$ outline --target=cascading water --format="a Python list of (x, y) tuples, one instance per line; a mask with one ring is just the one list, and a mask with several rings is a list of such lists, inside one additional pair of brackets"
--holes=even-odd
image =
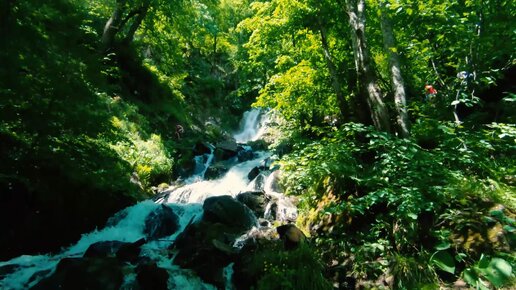
[(210, 153), (205, 154), (197, 156), (194, 159), (195, 163), (195, 167), (193, 175), (186, 179), (185, 182), (186, 184), (190, 184), (198, 181), (202, 181), (208, 168), (211, 164), (213, 162), (214, 156), (214, 146), (210, 144), (208, 144), (209, 150), (210, 148)]
[[(147, 218), (163, 204), (167, 204), (178, 217), (178, 230), (172, 235), (156, 240), (148, 241), (142, 246), (140, 255), (151, 259), (161, 268), (166, 270), (169, 274), (168, 289), (216, 289), (213, 285), (205, 283), (191, 271), (183, 269), (173, 263), (169, 255), (168, 248), (192, 221), (198, 220), (203, 216), (202, 202), (210, 196), (229, 195), (234, 196), (257, 185), (249, 183), (248, 173), (255, 167), (270, 164), (270, 154), (266, 152), (257, 152), (254, 159), (239, 163), (230, 168), (228, 172), (218, 179), (210, 181), (203, 180), (204, 174), (214, 158), (214, 148), (210, 147), (211, 153), (198, 158), (196, 162), (200, 166), (195, 171), (193, 176), (187, 179), (184, 186), (171, 189), (155, 201), (147, 200), (125, 209), (115, 216), (118, 221), (109, 223), (105, 228), (84, 235), (77, 243), (55, 255), (41, 255), (33, 256), (25, 255), (0, 263), (0, 289), (26, 289), (38, 284), (43, 279), (52, 275), (55, 271), (59, 261), (65, 258), (82, 257), (92, 244), (105, 241), (116, 241), (132, 243), (146, 237), (145, 230)], [(242, 131), (234, 136), (239, 143), (257, 139), (263, 134), (260, 125), (264, 121), (259, 110), (253, 109), (244, 115)], [(136, 274), (126, 275), (121, 289), (132, 289), (131, 283), (135, 284)], [(226, 275), (226, 281), (230, 280), (232, 269), (229, 265), (223, 270)], [(266, 176), (262, 176), (262, 183), (266, 183), (272, 190), (271, 181), (265, 182)]]
[(254, 141), (258, 139), (263, 135), (265, 128), (265, 124), (267, 120), (267, 115), (260, 110), (255, 108), (244, 113), (244, 117), (242, 121), (241, 127), (241, 131), (237, 134), (234, 135), (235, 140), (239, 143), (245, 143), (250, 141)]

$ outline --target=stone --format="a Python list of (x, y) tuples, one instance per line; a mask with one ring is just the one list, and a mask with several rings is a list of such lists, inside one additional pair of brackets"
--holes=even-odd
[(248, 179), (251, 181), (257, 177), (260, 173), (261, 171), (260, 167), (257, 166), (252, 169), (251, 170), (248, 174)]
[(102, 241), (90, 245), (84, 254), (83, 257), (115, 257), (118, 251), (122, 245), (126, 244), (130, 244), (125, 242), (117, 241)]
[(210, 145), (206, 143), (202, 142), (199, 142), (195, 144), (193, 150), (194, 155), (200, 155), (207, 154), (211, 153)]
[(263, 191), (264, 189), (264, 188), (266, 177), (263, 173), (261, 173), (258, 175), (252, 180), (251, 181), (248, 186), (248, 189), (256, 191)]
[(51, 276), (44, 279), (35, 285), (32, 289), (39, 290), (49, 289), (82, 290), (91, 289), (118, 290), (123, 282), (122, 264), (115, 258), (65, 258), (58, 263), (56, 270)]
[(168, 272), (164, 269), (157, 266), (156, 262), (152, 261), (146, 261), (139, 264), (136, 268), (136, 272), (137, 274), (136, 279), (140, 287), (140, 290), (168, 290), (168, 284), (167, 286), (169, 276)]
[(281, 186), (279, 181), (281, 176), (281, 172), (280, 170), (276, 170), (269, 175), (265, 183), (265, 187), (264, 189), (266, 193), (274, 192), (275, 193), (283, 193), (284, 191), (283, 187)]
[(238, 161), (241, 162), (247, 161), (256, 158), (256, 154), (251, 150), (253, 149), (246, 149), (246, 148), (242, 146), (238, 146), (238, 150), (237, 157)]
[(207, 198), (204, 203), (203, 206), (204, 213), (203, 218), (204, 221), (208, 221), (214, 223), (221, 223), (227, 226), (233, 227), (243, 232), (253, 227), (256, 223), (256, 218), (251, 211), (251, 210), (235, 199), (230, 196), (226, 195), (224, 196), (216, 196)]
[(223, 268), (232, 262), (234, 255), (234, 251), (230, 245), (231, 245), (238, 235), (240, 231), (236, 232), (234, 228), (218, 223), (202, 221), (191, 225), (177, 238), (173, 248), (178, 250), (173, 262), (183, 268), (192, 269), (204, 281), (223, 289), (225, 281), (223, 275)]
[(204, 176), (205, 180), (211, 180), (216, 179), (220, 177), (230, 169), (224, 164), (222, 163), (217, 163), (212, 165), (206, 170), (206, 171)]
[(129, 262), (134, 264), (135, 263), (139, 260), (139, 256), (141, 252), (141, 246), (147, 241), (143, 238), (141, 239), (136, 241), (132, 243), (124, 243), (116, 253), (116, 257), (121, 261)]
[(230, 139), (232, 140), (227, 140), (220, 142), (216, 144), (214, 152), (215, 158), (218, 161), (222, 161), (230, 159), (237, 156), (238, 154), (238, 146), (234, 139)]
[(172, 235), (178, 230), (179, 226), (179, 218), (174, 212), (171, 208), (165, 205), (161, 205), (148, 215), (145, 220), (145, 226), (143, 231), (149, 240), (154, 240), (168, 236)]
[(263, 217), (264, 215), (267, 203), (267, 199), (262, 191), (251, 191), (247, 192), (241, 193), (236, 196), (237, 200), (247, 206), (254, 213), (256, 217)]
[(279, 235), (281, 240), (283, 240), (284, 244), (284, 248), (287, 250), (291, 250), (296, 248), (301, 244), (305, 242), (306, 238), (305, 234), (298, 228), (295, 225), (291, 224), (287, 224), (277, 227), (276, 229)]

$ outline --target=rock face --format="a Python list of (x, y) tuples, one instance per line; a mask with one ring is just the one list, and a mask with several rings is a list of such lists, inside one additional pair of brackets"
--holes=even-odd
[(254, 213), (256, 217), (263, 217), (264, 215), (267, 203), (268, 202), (263, 192), (261, 191), (248, 191), (250, 192), (246, 192), (238, 194), (236, 198), (237, 200), (247, 206)]
[(248, 178), (250, 181), (256, 178), (260, 173), (261, 169), (257, 166), (252, 169), (251, 170), (248, 174)]
[(284, 191), (283, 187), (280, 185), (279, 181), (281, 176), (281, 172), (280, 170), (276, 170), (270, 174), (266, 181), (264, 190), (267, 192), (283, 193)]
[(305, 242), (306, 238), (306, 237), (302, 231), (294, 225), (292, 224), (288, 224), (277, 227), (276, 229), (279, 235), (281, 240), (283, 240), (285, 249), (287, 250), (291, 250), (296, 248), (301, 244)]
[(264, 189), (264, 188), (266, 177), (264, 174), (260, 174), (254, 178), (250, 183), (248, 187), (249, 188), (256, 191), (263, 191)]
[(223, 274), (223, 269), (233, 261), (235, 257), (236, 251), (232, 246), (237, 238), (250, 229), (256, 224), (256, 218), (251, 211), (246, 206), (230, 196), (216, 196), (206, 199), (203, 205), (204, 213), (202, 219), (198, 222), (190, 224), (186, 227), (184, 231), (180, 234), (171, 248), (177, 250), (174, 260), (174, 263), (184, 268), (192, 269), (198, 274), (201, 279), (218, 287), (223, 289), (225, 282)]
[(238, 149), (237, 158), (239, 162), (242, 162), (254, 159), (256, 156), (252, 149), (246, 149), (246, 148), (242, 146), (238, 146)]
[(147, 261), (138, 265), (136, 269), (137, 276), (136, 279), (139, 285), (141, 290), (167, 290), (168, 288), (167, 283), (169, 276), (168, 272), (164, 269), (157, 266), (156, 262), (152, 261)]
[(205, 143), (199, 142), (194, 145), (193, 151), (194, 155), (199, 155), (208, 154), (212, 151), (211, 150), (209, 145)]
[(256, 218), (248, 208), (241, 203), (230, 196), (214, 196), (206, 199), (203, 205), (204, 214), (203, 219), (205, 221), (215, 223), (221, 223), (230, 227), (233, 227), (242, 231), (246, 231), (256, 224)]
[(32, 288), (37, 290), (52, 289), (61, 289), (78, 290), (95, 289), (118, 290), (122, 284), (123, 280), (123, 275), (120, 262), (115, 258), (66, 258), (61, 260), (57, 266), (56, 271), (49, 277), (42, 280)]
[(216, 179), (220, 177), (230, 169), (223, 163), (219, 162), (210, 166), (206, 171), (204, 176), (205, 180), (211, 180)]
[(214, 153), (215, 155), (215, 159), (219, 161), (227, 160), (234, 157), (238, 155), (238, 146), (234, 139), (230, 139), (232, 140), (227, 140), (217, 143), (215, 147), (216, 147)]
[(148, 239), (153, 240), (172, 235), (178, 230), (179, 226), (179, 218), (173, 211), (170, 207), (162, 205), (146, 217), (145, 222), (144, 232)]
[(129, 244), (124, 242), (118, 241), (101, 241), (90, 245), (84, 254), (83, 257), (115, 257), (117, 252), (124, 244)]

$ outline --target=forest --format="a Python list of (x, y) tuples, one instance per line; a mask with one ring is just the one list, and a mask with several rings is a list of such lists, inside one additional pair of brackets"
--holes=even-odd
[[(117, 211), (158, 196), (164, 188), (180, 184), (196, 171), (194, 160), (200, 150), (210, 151), (210, 144), (230, 144), (244, 112), (256, 107), (271, 116), (265, 138), (247, 145), (273, 154), (273, 165), (281, 171), (280, 185), (284, 194), (295, 201), (299, 214), (293, 222), (306, 238), (298, 250), (263, 249), (249, 281), (231, 286), (198, 273), (203, 281), (219, 289), (514, 289), (516, 282), (516, 2), (508, 0), (303, 0), (89, 0), (20, 1), (4, 0), (0, 3), (0, 242), (0, 288), (11, 289), (1, 281), (14, 272), (8, 261), (18, 256), (56, 253), (80, 239), (82, 234), (102, 228)], [(64, 288), (68, 289), (162, 289), (121, 287), (104, 284), (98, 288)], [(230, 256), (239, 255), (214, 241), (212, 246)], [(221, 145), (214, 158), (224, 159), (228, 148)], [(164, 289), (187, 289), (168, 283)], [(274, 221), (275, 228), (286, 223)]]

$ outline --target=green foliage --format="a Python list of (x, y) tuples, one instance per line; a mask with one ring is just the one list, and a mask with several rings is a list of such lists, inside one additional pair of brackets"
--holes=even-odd
[[(444, 247), (433, 248), (440, 242), (449, 242), (462, 233), (480, 232), (493, 226), (489, 221), (489, 204), (501, 203), (507, 206), (514, 205), (514, 185), (507, 173), (515, 168), (514, 160), (502, 156), (513, 150), (512, 125), (502, 124), (492, 124), (473, 131), (443, 122), (426, 122), (422, 121), (419, 126), (434, 128), (427, 131), (414, 128), (415, 140), (399, 139), (359, 124), (346, 124), (336, 131), (328, 132), (320, 140), (298, 144), (295, 150), (281, 161), (282, 168), (286, 171), (284, 183), (288, 193), (299, 195), (305, 209), (319, 208), (319, 217), (311, 217), (311, 227), (320, 237), (319, 242), (333, 253), (340, 252), (345, 253), (337, 259), (359, 261), (350, 268), (356, 276), (363, 276), (374, 279), (389, 268), (396, 281), (407, 281), (405, 287), (411, 288), (436, 280), (433, 271), (440, 270), (457, 275), (453, 251)], [(472, 259), (481, 251), (488, 253), (508, 251), (512, 244), (507, 239), (501, 244), (492, 244), (473, 249), (475, 243), (470, 241), (456, 246), (468, 248)], [(416, 140), (425, 136), (429, 131), (435, 141), (431, 150), (425, 149), (417, 144)], [(416, 265), (420, 263), (430, 264), (431, 268), (421, 270), (420, 274), (411, 273), (406, 263)], [(498, 219), (501, 225), (505, 225), (504, 236), (511, 237), (511, 220)], [(325, 218), (330, 218), (331, 230), (325, 230)], [(415, 256), (426, 257), (426, 260), (409, 260)], [(479, 214), (487, 218), (479, 220)], [(409, 278), (413, 274), (420, 278)]]
[[(468, 284), (477, 289), (489, 289), (490, 285), (485, 282), (488, 281), (493, 286), (497, 288), (507, 285), (512, 280), (514, 280), (514, 276), (511, 264), (504, 259), (496, 257), (490, 259), (489, 257), (482, 255), (479, 260), (469, 268), (465, 269), (463, 273), (463, 278)], [(514, 265), (514, 258), (511, 258), (512, 261)]]
[(331, 289), (331, 285), (322, 275), (322, 266), (312, 248), (307, 245), (302, 245), (298, 248), (291, 251), (284, 251), (276, 249), (269, 250), (265, 250), (254, 256), (252, 270), (258, 272), (259, 276), (256, 288), (261, 290), (270, 289)]

